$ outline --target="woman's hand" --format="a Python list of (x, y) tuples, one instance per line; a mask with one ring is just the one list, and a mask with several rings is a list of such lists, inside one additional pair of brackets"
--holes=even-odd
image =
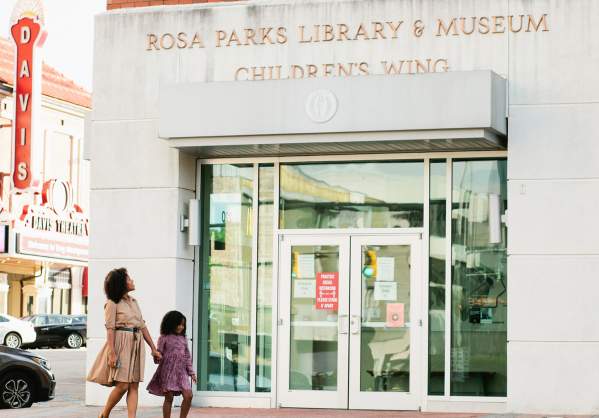
[(110, 350), (108, 354), (108, 364), (110, 368), (116, 368), (117, 361), (117, 357), (114, 351), (112, 350)]
[(192, 374), (191, 377), (192, 382), (195, 384), (197, 384), (197, 378), (196, 374)]

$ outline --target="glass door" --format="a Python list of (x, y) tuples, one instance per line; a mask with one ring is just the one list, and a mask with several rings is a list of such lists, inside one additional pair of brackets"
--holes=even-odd
[(349, 238), (345, 236), (282, 236), (280, 244), (279, 305), (279, 368), (280, 372), (278, 397), (280, 405), (284, 407), (342, 408), (348, 408), (348, 376), (349, 284)]
[(419, 274), (420, 264), (420, 236), (353, 236), (351, 240), (350, 332), (349, 409), (362, 409), (416, 410), (420, 405), (420, 360), (421, 348), (419, 344), (421, 328)]

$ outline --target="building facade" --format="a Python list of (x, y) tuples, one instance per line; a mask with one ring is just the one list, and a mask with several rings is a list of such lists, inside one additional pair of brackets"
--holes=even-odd
[(33, 116), (37, 129), (31, 140), (32, 168), (36, 171), (35, 184), (24, 190), (16, 188), (14, 180), (15, 155), (14, 138), (19, 122), (15, 120), (15, 109), (19, 103), (15, 93), (16, 66), (14, 40), (0, 39), (0, 150), (0, 313), (21, 317), (40, 313), (87, 314), (87, 276), (89, 185), (89, 163), (83, 160), (83, 139), (85, 120), (91, 106), (91, 95), (52, 67), (27, 60), (27, 70), (32, 77), (38, 71), (41, 79), (40, 91), (32, 91), (22, 103), (28, 105), (39, 99), (39, 111)]
[[(599, 116), (599, 29), (591, 23), (599, 16), (599, 5), (591, 0), (453, 1), (356, 0), (291, 2), (280, 0), (144, 7), (124, 2), (108, 2), (109, 11), (97, 17), (91, 145), (91, 205), (98, 228), (91, 239), (88, 366), (104, 343), (102, 282), (109, 269), (125, 265), (137, 282), (136, 295), (155, 338), (162, 315), (171, 308), (185, 313), (198, 378), (197, 405), (536, 413), (598, 413), (599, 406), (591, 388), (599, 371), (589, 366), (599, 354), (597, 327), (591, 317), (599, 262), (599, 224), (594, 215), (599, 205), (599, 156), (594, 125)], [(87, 385), (87, 403), (102, 404), (107, 393), (103, 387)], [(159, 400), (143, 394), (142, 403), (157, 404)], [(146, 363), (146, 377), (156, 367)]]

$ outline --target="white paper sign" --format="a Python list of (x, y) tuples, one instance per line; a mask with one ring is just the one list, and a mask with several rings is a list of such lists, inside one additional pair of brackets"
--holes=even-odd
[(374, 289), (374, 300), (381, 301), (397, 301), (397, 283), (393, 282), (384, 282), (376, 281)]
[(315, 278), (315, 258), (314, 254), (300, 254), (298, 257), (298, 278)]
[(293, 298), (315, 298), (316, 292), (316, 280), (312, 279), (296, 279), (292, 281), (294, 282), (294, 287)]
[(395, 281), (394, 273), (395, 273), (395, 257), (379, 257), (377, 261), (377, 280), (380, 281), (391, 282)]

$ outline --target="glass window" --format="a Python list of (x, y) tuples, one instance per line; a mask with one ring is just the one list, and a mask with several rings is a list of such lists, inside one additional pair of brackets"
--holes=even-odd
[(203, 234), (201, 269), (201, 299), (200, 366), (200, 390), (221, 391), (250, 391), (250, 370), (251, 292), (252, 251), (253, 229), (253, 167), (249, 165), (224, 165), (202, 166)]
[(429, 253), (429, 326), (428, 391), (429, 395), (444, 395), (445, 359), (445, 287), (446, 265), (446, 208), (447, 188), (446, 171), (447, 163), (443, 161), (431, 161), (430, 166), (430, 230)]
[(424, 186), (423, 175), (424, 167), (423, 162), (361, 162), (349, 163), (282, 164), (280, 170), (280, 228), (285, 229), (322, 228), (397, 228), (422, 227)]
[(271, 165), (259, 166), (258, 247), (257, 282), (256, 343), (256, 392), (270, 392), (271, 388), (272, 324), (272, 280), (273, 276), (272, 265), (274, 233), (273, 229), (274, 209), (274, 167)]
[(0, 315), (0, 322), (8, 322), (10, 321), (6, 318), (4, 316)]
[(452, 244), (451, 391), (451, 395), (476, 396), (506, 396), (507, 370), (506, 366), (507, 338), (507, 293), (506, 252), (507, 232), (503, 217), (507, 208), (507, 163), (505, 159), (457, 161), (453, 162), (452, 223)]

